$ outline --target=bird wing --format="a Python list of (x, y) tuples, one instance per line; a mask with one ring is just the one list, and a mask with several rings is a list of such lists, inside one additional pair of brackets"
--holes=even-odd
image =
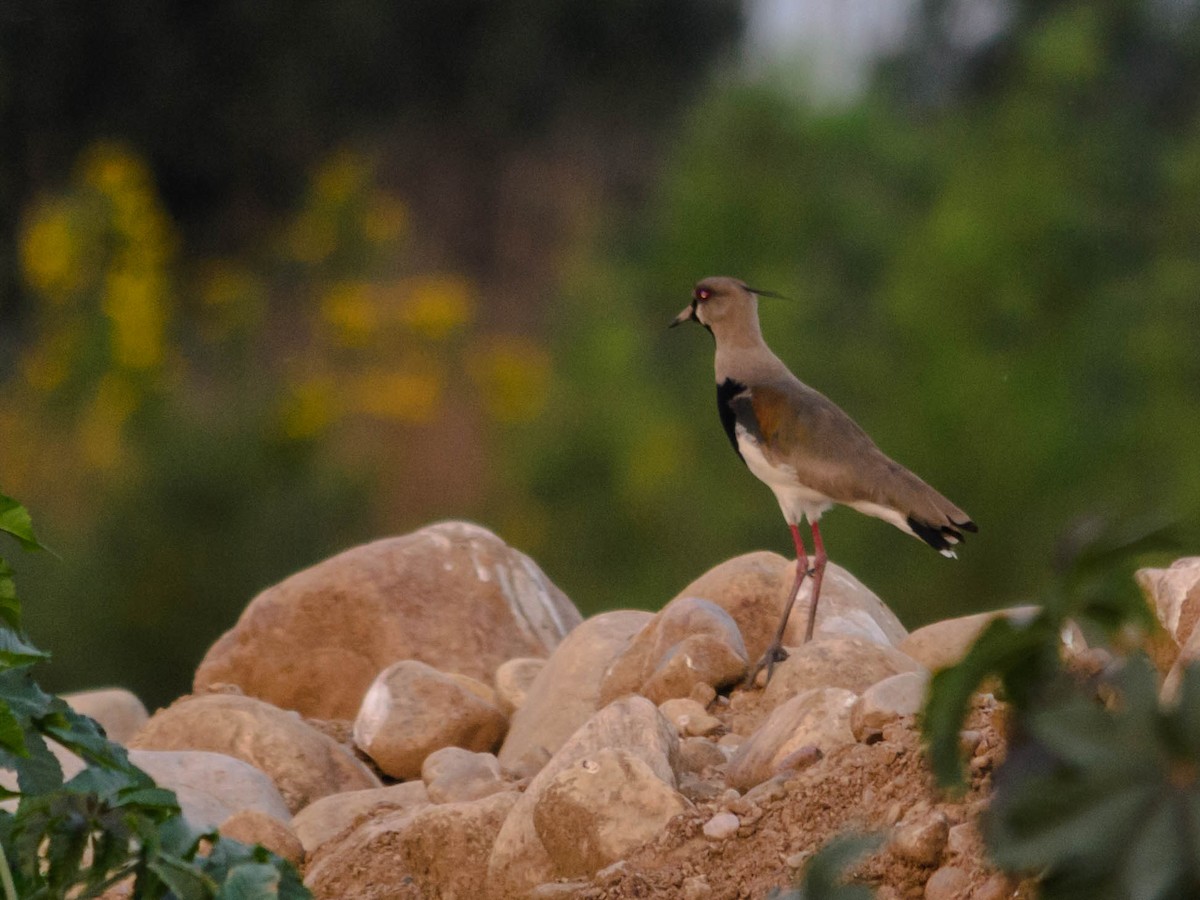
[(916, 475), (883, 453), (865, 431), (831, 400), (798, 380), (773, 383), (746, 388), (729, 401), (737, 423), (758, 441), (760, 449), (771, 463), (793, 469), (799, 482), (841, 504), (867, 503), (894, 510), (906, 519), (913, 532), (929, 542), (922, 530), (923, 525), (940, 533), (943, 527), (975, 529), (968, 515)]

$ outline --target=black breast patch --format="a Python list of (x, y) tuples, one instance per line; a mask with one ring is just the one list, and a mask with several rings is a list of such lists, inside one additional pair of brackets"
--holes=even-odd
[(738, 444), (735, 430), (738, 419), (738, 409), (747, 407), (746, 385), (731, 378), (728, 378), (717, 384), (717, 403), (720, 420), (732, 447), (741, 459), (742, 457)]

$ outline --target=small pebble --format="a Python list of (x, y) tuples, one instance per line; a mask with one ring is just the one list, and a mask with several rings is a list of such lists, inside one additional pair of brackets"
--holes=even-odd
[(1004, 900), (1011, 897), (1016, 889), (1015, 884), (1011, 878), (1002, 873), (993, 873), (983, 884), (979, 885), (971, 895), (971, 900)]
[(693, 688), (690, 695), (690, 699), (694, 700), (704, 707), (707, 708), (717, 696), (716, 690), (710, 685), (704, 682), (698, 682)]
[(960, 900), (966, 893), (969, 883), (968, 875), (963, 869), (953, 866), (944, 866), (936, 871), (926, 883), (924, 891), (925, 900)]
[(707, 882), (704, 875), (687, 878), (683, 882), (680, 889), (680, 895), (683, 900), (705, 900), (712, 896), (713, 891), (711, 887)]
[(740, 826), (737, 816), (729, 812), (715, 814), (702, 828), (704, 835), (711, 840), (723, 840), (735, 834)]
[(940, 860), (948, 840), (949, 826), (946, 816), (938, 811), (915, 819), (911, 819), (897, 828), (891, 839), (891, 848), (900, 857), (916, 864), (926, 866), (936, 865)]

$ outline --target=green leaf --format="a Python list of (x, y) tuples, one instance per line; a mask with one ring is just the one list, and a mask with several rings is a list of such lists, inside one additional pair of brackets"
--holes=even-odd
[(0, 667), (7, 668), (14, 668), (26, 666), (49, 658), (49, 654), (36, 648), (16, 632), (8, 628), (0, 628)]
[(246, 863), (233, 868), (217, 895), (217, 900), (273, 900), (278, 897), (281, 876), (279, 871), (268, 863)]
[(156, 855), (148, 861), (147, 867), (174, 893), (179, 900), (211, 900), (218, 890), (218, 884), (209, 876), (185, 861), (176, 857), (164, 855)]
[(21, 607), (17, 597), (13, 571), (9, 565), (4, 559), (0, 557), (0, 621), (15, 631), (19, 631), (21, 622)]
[(23, 548), (30, 551), (44, 549), (35, 536), (31, 518), (27, 510), (16, 501), (0, 492), (0, 532), (6, 532), (16, 538)]
[(974, 693), (989, 675), (998, 675), (1023, 693), (1028, 690), (1027, 683), (1034, 675), (1045, 671), (1047, 655), (1056, 652), (1058, 638), (1055, 626), (1043, 612), (1031, 621), (1019, 625), (1004, 617), (997, 618), (986, 627), (960, 662), (933, 675), (922, 721), (922, 729), (929, 748), (931, 766), (939, 784), (945, 788), (961, 788), (963, 784), (963, 769), (959, 744), (959, 735)]
[(19, 756), (27, 756), (24, 727), (20, 719), (14, 714), (6, 700), (0, 697), (0, 747)]

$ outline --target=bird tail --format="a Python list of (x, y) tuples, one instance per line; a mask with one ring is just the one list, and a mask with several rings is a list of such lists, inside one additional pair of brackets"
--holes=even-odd
[(913, 534), (943, 555), (949, 558), (957, 558), (953, 546), (965, 540), (963, 532), (977, 532), (977, 525), (968, 517), (956, 508), (959, 518), (948, 515), (941, 523), (932, 523), (918, 518), (911, 514), (907, 517), (906, 522)]

